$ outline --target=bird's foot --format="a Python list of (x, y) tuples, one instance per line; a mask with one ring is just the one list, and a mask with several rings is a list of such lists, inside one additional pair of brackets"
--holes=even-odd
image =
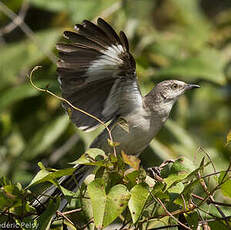
[(165, 166), (171, 163), (173, 163), (176, 161), (174, 160), (167, 160), (165, 161), (161, 164), (161, 165), (157, 167), (158, 166), (154, 167), (151, 167), (147, 169), (147, 173), (148, 173), (150, 177), (158, 181), (162, 182), (163, 180), (161, 176), (161, 172)]

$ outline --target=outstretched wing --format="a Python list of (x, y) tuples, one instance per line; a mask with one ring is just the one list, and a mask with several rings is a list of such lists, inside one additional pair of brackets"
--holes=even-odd
[[(76, 106), (95, 116), (105, 122), (110, 120), (119, 115), (125, 116), (141, 106), (142, 106), (142, 97), (137, 82), (135, 70), (135, 60), (129, 52), (129, 44), (126, 35), (121, 31), (119, 37), (111, 26), (99, 17), (96, 25), (85, 19), (82, 24), (75, 25), (75, 32), (67, 31), (64, 32), (64, 37), (69, 40), (69, 43), (63, 43), (57, 44), (60, 59), (57, 64), (57, 69), (61, 86), (63, 97)], [(99, 124), (96, 120), (78, 111), (74, 110), (68, 105), (64, 103), (64, 108), (68, 110), (72, 121), (80, 128), (84, 130), (94, 129)]]

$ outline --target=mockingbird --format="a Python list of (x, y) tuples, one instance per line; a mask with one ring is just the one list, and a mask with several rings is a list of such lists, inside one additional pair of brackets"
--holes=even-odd
[[(172, 108), (178, 97), (191, 89), (200, 87), (198, 85), (190, 84), (176, 80), (166, 80), (159, 83), (146, 95), (142, 96), (137, 82), (136, 71), (136, 63), (129, 51), (129, 44), (126, 35), (121, 31), (119, 36), (108, 23), (99, 17), (96, 24), (86, 20), (75, 26), (75, 32), (69, 31), (64, 31), (64, 37), (70, 42), (57, 44), (57, 48), (59, 52), (60, 59), (57, 64), (57, 69), (63, 97), (76, 106), (95, 116), (104, 122), (112, 121), (109, 125), (112, 135), (114, 141), (121, 143), (115, 148), (118, 153), (123, 150), (126, 154), (130, 154), (138, 156), (148, 145), (158, 132), (167, 119)], [(87, 131), (93, 130), (99, 125), (98, 121), (74, 109), (67, 104), (63, 104), (73, 123), (80, 129)], [(78, 187), (89, 173), (93, 170), (94, 166), (77, 166), (74, 175), (62, 177), (59, 182), (63, 186), (69, 190), (76, 191)], [(108, 143), (109, 134), (106, 128), (93, 142), (90, 147), (100, 148), (107, 153), (112, 152), (112, 148)], [(53, 185), (45, 191), (44, 195), (55, 196), (62, 195), (61, 191)], [(41, 195), (33, 205), (39, 209), (44, 207), (44, 203), (48, 200), (47, 196)], [(65, 206), (66, 202), (64, 199), (60, 209)]]

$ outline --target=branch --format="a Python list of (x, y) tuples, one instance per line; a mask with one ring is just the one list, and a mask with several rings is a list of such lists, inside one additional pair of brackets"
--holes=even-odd
[(10, 9), (1, 1), (0, 2), (0, 11), (1, 11), (10, 18), (15, 25), (20, 27), (21, 30), (27, 35), (29, 39), (31, 39), (40, 50), (54, 63), (58, 62), (56, 56), (52, 53), (48, 51), (45, 51), (38, 40), (34, 35), (34, 33), (26, 23), (16, 14)]
[(29, 5), (27, 1), (25, 0), (22, 4), (21, 8), (18, 15), (8, 24), (2, 28), (0, 28), (0, 34), (5, 34), (9, 33), (22, 24), (22, 22), (23, 22), (26, 15), (27, 11), (29, 7)]
[[(199, 180), (199, 181), (202, 187), (205, 192), (209, 197), (209, 200), (213, 201), (211, 202), (215, 202), (215, 201), (212, 194), (209, 192), (206, 184), (203, 178), (201, 176), (199, 171), (198, 174), (197, 173)], [(217, 204), (214, 204), (221, 216), (224, 218), (226, 217), (222, 210), (221, 209)], [(231, 227), (229, 223), (226, 219), (224, 219), (226, 223), (226, 224), (230, 229)]]
[(159, 198), (155, 198), (157, 201), (162, 207), (168, 216), (172, 217), (177, 223), (186, 229), (191, 230), (193, 230), (191, 228), (182, 223), (170, 212), (169, 212), (165, 206)]

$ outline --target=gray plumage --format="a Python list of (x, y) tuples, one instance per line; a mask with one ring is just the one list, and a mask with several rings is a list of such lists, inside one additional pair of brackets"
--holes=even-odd
[[(63, 97), (76, 106), (95, 116), (105, 122), (112, 121), (109, 125), (114, 141), (121, 144), (115, 148), (117, 152), (123, 151), (127, 154), (138, 155), (145, 149), (161, 128), (167, 119), (172, 108), (178, 97), (190, 89), (199, 87), (198, 85), (188, 84), (184, 82), (176, 80), (168, 80), (158, 83), (144, 98), (141, 94), (137, 82), (135, 67), (135, 61), (129, 51), (129, 45), (126, 36), (122, 31), (119, 36), (104, 20), (99, 18), (96, 25), (86, 20), (80, 25), (76, 25), (75, 32), (68, 31), (64, 32), (64, 37), (70, 42), (57, 44), (57, 48), (59, 52), (60, 59), (57, 64), (57, 69)], [(93, 170), (93, 166), (77, 166), (74, 175), (61, 178), (60, 181), (61, 185), (70, 190), (76, 191), (86, 176)], [(68, 105), (64, 103), (64, 107), (68, 112), (73, 123), (79, 128), (87, 131), (94, 129), (99, 125), (98, 121), (78, 111), (74, 110)], [(108, 143), (108, 133), (105, 129), (93, 142), (90, 147), (100, 148), (107, 153), (112, 152), (112, 148)], [(41, 196), (34, 202), (34, 206), (39, 209), (43, 208), (48, 199), (46, 196)], [(53, 196), (61, 195), (61, 193), (55, 186), (51, 186), (45, 193)], [(61, 209), (65, 206), (66, 201), (63, 201)]]

